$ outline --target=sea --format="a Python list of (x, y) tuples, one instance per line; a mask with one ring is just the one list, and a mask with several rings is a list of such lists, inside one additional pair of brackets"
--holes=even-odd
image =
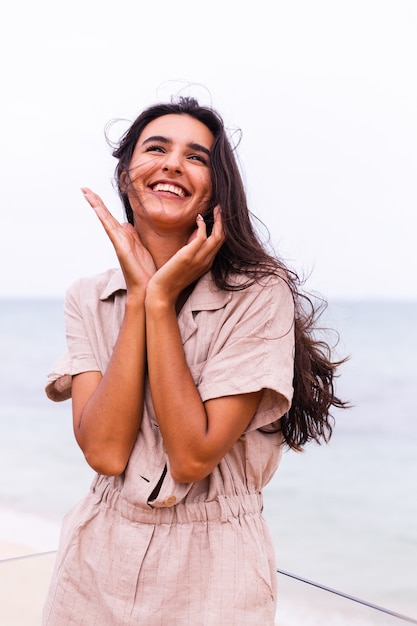
[[(265, 511), (276, 549), (278, 573), (278, 601), (277, 624), (281, 626), (403, 624), (404, 618), (417, 619), (417, 302), (373, 301), (330, 301), (321, 321), (323, 326), (333, 329), (328, 336), (337, 345), (335, 355), (350, 358), (341, 368), (336, 387), (338, 395), (352, 404), (351, 409), (334, 411), (335, 425), (329, 444), (308, 444), (302, 453), (285, 451), (280, 467), (264, 493)], [(54, 403), (47, 399), (44, 390), (47, 374), (54, 362), (65, 350), (63, 303), (60, 299), (2, 299), (0, 303), (0, 542), (29, 546), (35, 555), (56, 550), (62, 516), (87, 491), (93, 475), (73, 439), (70, 402)]]

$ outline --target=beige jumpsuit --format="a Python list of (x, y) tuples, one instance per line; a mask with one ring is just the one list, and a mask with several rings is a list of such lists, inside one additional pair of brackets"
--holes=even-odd
[[(195, 483), (177, 483), (172, 478), (147, 383), (142, 425), (125, 472), (117, 477), (96, 476), (88, 495), (67, 514), (64, 520), (55, 570), (44, 611), (44, 626), (238, 626), (268, 626), (273, 624), (276, 601), (276, 570), (273, 545), (262, 512), (262, 490), (277, 469), (282, 449), (281, 434), (266, 434), (258, 429), (273, 424), (289, 409), (292, 395), (293, 359), (293, 302), (289, 288), (281, 278), (272, 277), (241, 291), (221, 291), (214, 286), (211, 273), (201, 278), (181, 311), (178, 320), (187, 362), (203, 402), (216, 397), (265, 390), (258, 410), (245, 432), (208, 477)], [(126, 292), (122, 272), (114, 269), (92, 278), (79, 280), (68, 290), (65, 307), (68, 353), (58, 361), (48, 378), (47, 393), (53, 401), (70, 398), (71, 376), (86, 371), (105, 371), (122, 322)]]

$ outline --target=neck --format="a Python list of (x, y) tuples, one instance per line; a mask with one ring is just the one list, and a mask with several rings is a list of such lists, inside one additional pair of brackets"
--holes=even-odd
[(172, 256), (186, 244), (189, 238), (189, 234), (184, 235), (184, 231), (176, 233), (171, 231), (163, 233), (157, 232), (151, 228), (147, 229), (140, 228), (138, 231), (140, 237), (144, 245), (150, 253), (157, 269), (164, 265)]

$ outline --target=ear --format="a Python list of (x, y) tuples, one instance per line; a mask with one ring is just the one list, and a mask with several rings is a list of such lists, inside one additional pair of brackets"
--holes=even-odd
[(121, 193), (125, 193), (127, 192), (128, 184), (128, 177), (126, 172), (124, 171), (120, 174), (119, 181), (119, 189)]

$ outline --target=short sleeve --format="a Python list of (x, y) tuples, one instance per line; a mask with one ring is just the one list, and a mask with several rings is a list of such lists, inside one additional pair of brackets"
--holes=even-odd
[(264, 393), (259, 409), (249, 425), (248, 431), (266, 426), (276, 421), (290, 409), (293, 392), (294, 343), (294, 305), (291, 291), (286, 282), (278, 277), (270, 277), (267, 282), (235, 293), (232, 300), (230, 314), (224, 323), (209, 357), (201, 369), (198, 383), (199, 393), (204, 401), (217, 397), (254, 392), (264, 389)]
[(45, 391), (48, 398), (56, 402), (68, 400), (71, 396), (72, 376), (88, 371), (101, 371), (99, 367), (90, 342), (86, 325), (87, 314), (82, 311), (79, 283), (77, 281), (66, 293), (64, 310), (68, 352), (57, 361), (48, 375)]
[(68, 353), (66, 353), (55, 362), (47, 377), (47, 383), (45, 389), (45, 393), (50, 400), (57, 402), (68, 400), (71, 396), (72, 376), (70, 373), (71, 368), (70, 357)]

